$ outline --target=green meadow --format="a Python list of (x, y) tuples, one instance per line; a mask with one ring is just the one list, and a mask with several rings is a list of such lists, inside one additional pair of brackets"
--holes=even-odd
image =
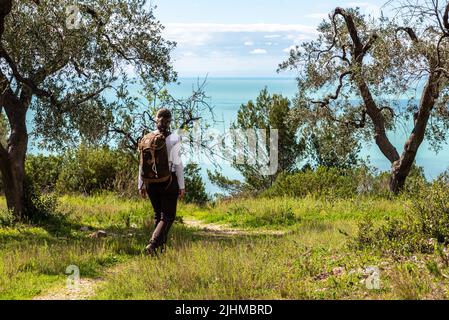
[[(214, 202), (203, 207), (180, 203), (177, 220), (172, 231), (166, 252), (158, 258), (147, 257), (142, 253), (152, 231), (151, 208), (149, 201), (119, 198), (111, 193), (97, 196), (63, 196), (58, 199), (58, 213), (60, 220), (51, 224), (17, 224), (0, 227), (0, 299), (29, 299), (64, 294), (68, 290), (66, 268), (71, 265), (79, 267), (81, 279), (92, 280), (86, 299), (432, 299), (447, 298), (449, 268), (441, 255), (434, 253), (397, 254), (371, 246), (360, 247), (354, 244), (360, 232), (361, 225), (368, 215), (375, 225), (383, 225), (387, 219), (404, 217), (411, 203), (408, 199), (385, 200), (369, 198), (337, 199), (292, 198), (288, 197), (272, 199), (237, 199)], [(378, 267), (378, 285), (372, 286), (370, 270)], [(107, 232), (105, 237), (91, 236), (98, 229)], [(3, 199), (0, 206), (6, 207)]]

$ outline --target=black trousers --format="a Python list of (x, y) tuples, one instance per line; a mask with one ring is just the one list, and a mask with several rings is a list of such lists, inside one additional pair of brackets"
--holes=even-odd
[(146, 190), (152, 204), (154, 212), (154, 223), (155, 227), (150, 243), (154, 250), (164, 245), (167, 241), (169, 231), (176, 217), (177, 202), (179, 191), (179, 187), (176, 174), (172, 173), (171, 181), (160, 183), (150, 184), (146, 184)]

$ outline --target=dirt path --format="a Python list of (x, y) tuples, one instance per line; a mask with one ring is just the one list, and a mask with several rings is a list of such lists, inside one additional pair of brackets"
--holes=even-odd
[[(90, 278), (80, 278), (76, 286), (69, 286), (65, 285), (52, 288), (40, 295), (33, 298), (33, 300), (86, 300), (94, 296), (97, 289), (100, 285), (106, 281), (104, 278), (98, 278), (94, 279)], [(230, 227), (226, 225), (218, 224), (210, 224), (191, 218), (185, 218), (182, 223), (191, 228), (199, 229), (198, 234), (206, 234), (210, 236), (261, 235), (267, 235), (280, 236), (286, 234), (283, 231), (263, 230), (252, 231), (236, 229)], [(109, 273), (119, 272), (122, 265), (118, 264), (105, 272)]]
[[(47, 291), (38, 296), (34, 297), (33, 300), (86, 300), (94, 296), (98, 287), (107, 281), (104, 277), (92, 278), (86, 278), (80, 277), (79, 281), (74, 285), (67, 285), (51, 288)], [(121, 271), (124, 264), (118, 264), (106, 270), (105, 273), (109, 274), (112, 273), (117, 273)]]
[(247, 235), (266, 235), (281, 236), (286, 234), (286, 231), (268, 230), (246, 230), (236, 229), (224, 224), (219, 224), (205, 223), (201, 221), (195, 219), (189, 218), (184, 218), (183, 223), (189, 227), (194, 228), (200, 229), (200, 232), (210, 235), (217, 236)]
[(78, 285), (69, 287), (69, 286), (54, 288), (43, 294), (33, 298), (33, 300), (86, 300), (90, 297), (94, 295), (96, 287), (104, 280), (102, 279), (80, 279)]

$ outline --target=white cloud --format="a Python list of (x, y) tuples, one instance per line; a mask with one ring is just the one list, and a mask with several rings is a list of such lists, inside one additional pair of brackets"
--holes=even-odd
[(261, 54), (267, 54), (267, 50), (259, 48), (253, 50), (249, 53), (258, 55)]
[(188, 52), (184, 52), (183, 55), (185, 57), (194, 57), (198, 55), (193, 52), (189, 51)]
[(213, 50), (209, 53), (209, 57), (220, 58), (226, 57), (229, 56), (229, 53), (224, 51), (214, 50)]
[(353, 1), (355, 2), (349, 2), (344, 5), (347, 7), (358, 7), (363, 10), (361, 11), (364, 13), (375, 17), (379, 17), (381, 13), (381, 8), (377, 5), (367, 2), (357, 2)]
[(204, 58), (203, 56), (193, 57), (185, 57), (175, 61), (175, 68), (179, 73), (180, 77), (202, 77), (207, 74), (211, 77), (259, 76), (263, 77), (268, 76), (277, 76), (276, 70), (280, 61), (279, 62), (279, 57), (268, 55), (260, 55), (256, 57), (247, 55), (249, 56), (232, 56), (212, 57)]
[(312, 14), (308, 14), (304, 17), (308, 18), (315, 19), (320, 19), (320, 20), (328, 18), (328, 13), (310, 13)]
[(282, 35), (275, 34), (273, 35), (265, 35), (264, 38), (269, 39), (274, 39), (282, 37), (280, 36)]
[[(295, 33), (304, 37), (310, 38), (314, 38), (317, 33), (315, 26), (310, 26), (299, 24), (267, 24), (263, 23), (249, 24), (230, 24), (208, 23), (165, 23), (164, 38), (177, 42), (180, 45), (199, 46), (203, 46), (212, 41), (217, 33), (263, 33), (268, 34), (263, 38), (271, 39), (283, 37), (280, 33)], [(247, 41), (249, 46), (251, 41)]]
[(298, 34), (289, 34), (285, 36), (284, 39), (288, 40), (292, 40), (294, 44), (301, 44), (299, 43), (309, 40), (313, 40), (311, 39), (315, 38), (308, 35)]
[(296, 45), (292, 45), (282, 50), (283, 52), (290, 53), (292, 49), (293, 50), (296, 50), (297, 46)]
[(279, 62), (283, 59), (282, 49), (303, 39), (314, 39), (317, 33), (316, 27), (297, 24), (229, 24), (207, 23), (167, 23), (164, 32), (164, 37), (169, 40), (176, 41), (178, 45), (175, 53), (175, 67), (179, 74), (186, 75), (204, 74), (209, 72), (217, 76), (237, 74), (242, 75), (259, 75), (274, 74)]
[(195, 33), (187, 31), (183, 32), (179, 30), (173, 33), (165, 31), (164, 35), (168, 40), (175, 41), (179, 44), (183, 45), (183, 44), (195, 46), (202, 46), (212, 39), (211, 35), (207, 33)]
[(266, 24), (262, 23), (252, 24), (228, 24), (206, 23), (165, 23), (166, 33), (171, 34), (177, 34), (189, 32), (200, 33), (241, 32), (264, 32), (268, 33), (285, 32), (301, 32), (315, 34), (316, 31), (314, 26), (310, 26), (298, 24)]

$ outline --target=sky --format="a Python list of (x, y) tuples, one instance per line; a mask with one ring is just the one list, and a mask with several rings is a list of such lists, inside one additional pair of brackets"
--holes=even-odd
[(287, 58), (291, 49), (305, 41), (309, 41), (317, 37), (316, 27), (335, 7), (359, 7), (364, 13), (379, 15), (385, 0), (354, 1), (318, 0), (313, 1), (307, 0), (151, 0), (152, 4), (157, 6), (154, 14), (166, 28), (164, 32), (165, 38), (177, 42), (177, 47), (173, 54), (175, 69), (181, 77), (269, 77), (290, 77), (294, 74), (286, 72), (276, 73), (277, 66)]

